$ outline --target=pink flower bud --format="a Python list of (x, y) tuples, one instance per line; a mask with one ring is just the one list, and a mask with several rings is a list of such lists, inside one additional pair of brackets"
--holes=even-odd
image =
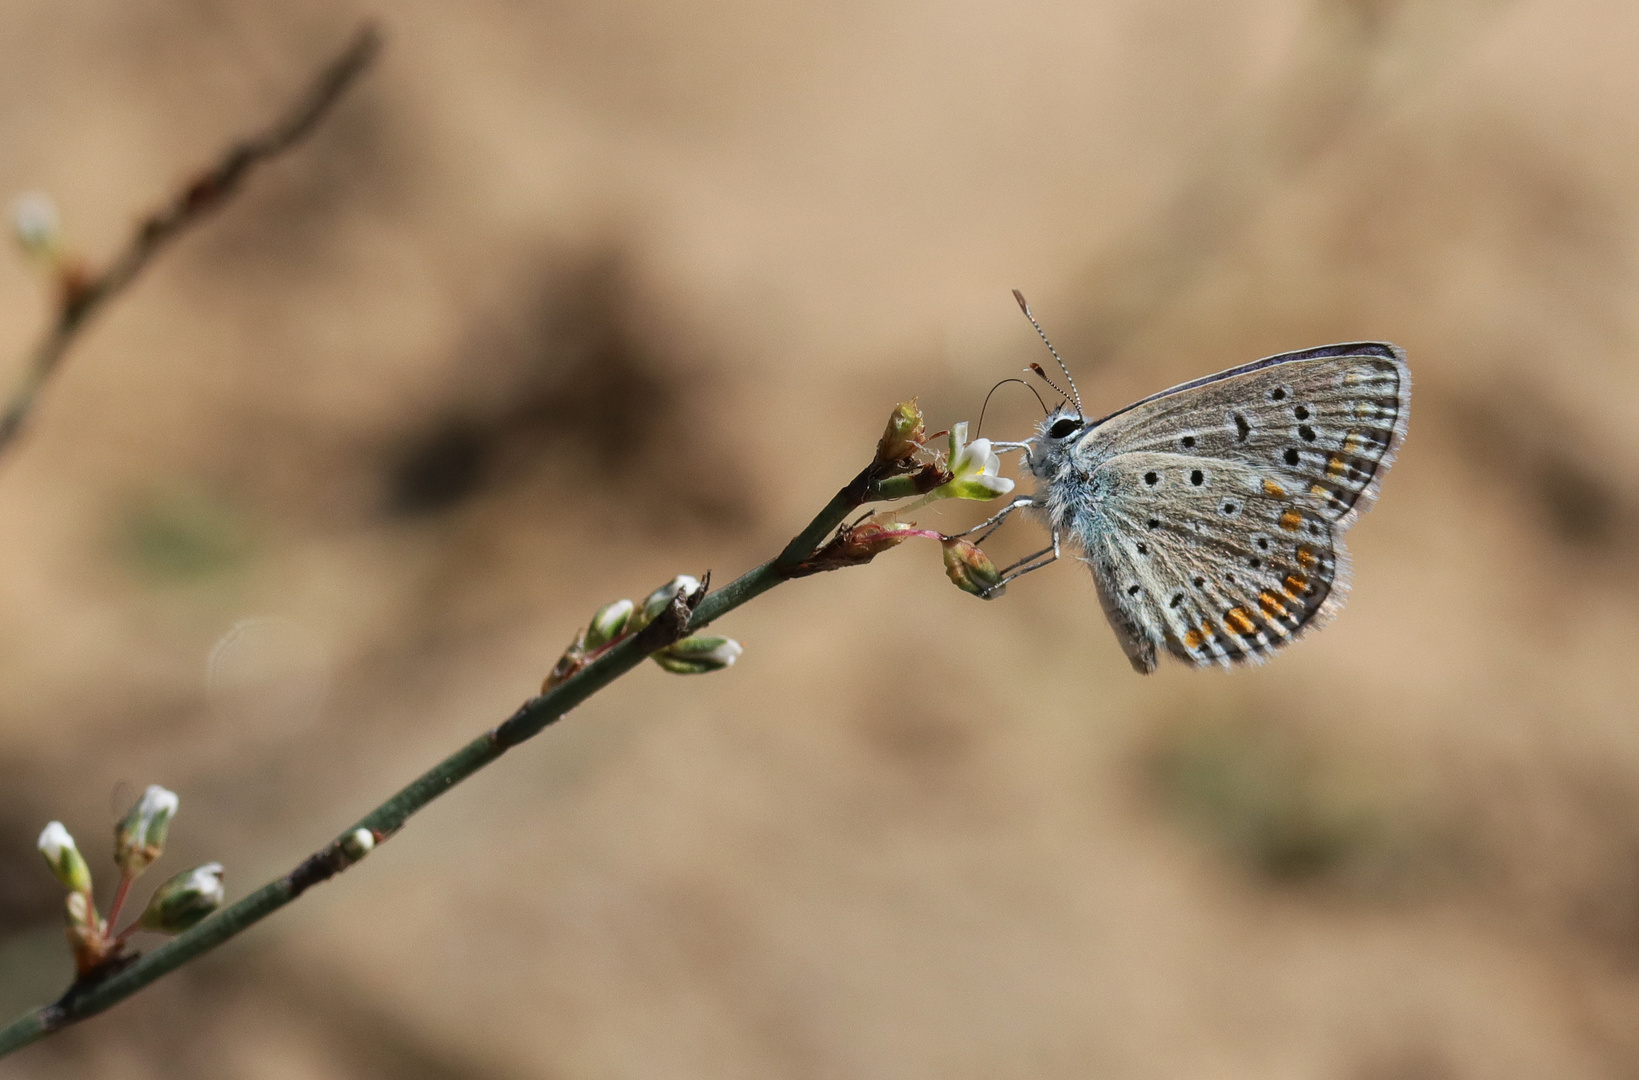
[(957, 586), (967, 592), (987, 600), (999, 597), (1006, 591), (999, 573), (989, 558), (975, 545), (965, 540), (953, 537), (943, 541), (944, 559), (947, 574)]

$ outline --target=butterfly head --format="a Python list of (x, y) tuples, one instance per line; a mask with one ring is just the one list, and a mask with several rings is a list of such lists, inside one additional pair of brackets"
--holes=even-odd
[(1071, 450), (1089, 426), (1084, 416), (1069, 402), (1049, 413), (1040, 423), (1036, 435), (1026, 441), (1029, 469), (1039, 478), (1045, 479), (1055, 474)]

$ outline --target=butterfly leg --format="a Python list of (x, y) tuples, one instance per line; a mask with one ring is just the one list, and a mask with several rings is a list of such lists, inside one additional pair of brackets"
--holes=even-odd
[(1021, 559), (1000, 571), (1000, 580), (991, 590), (987, 590), (985, 595), (1003, 587), (1008, 583), (1033, 571), (1048, 566), (1060, 557), (1060, 535), (1055, 530), (1052, 535), (1053, 542), (1051, 546)]
[(1009, 515), (1018, 509), (1037, 505), (1031, 497), (1027, 496), (1016, 499), (988, 520), (960, 533), (952, 534), (956, 537), (964, 537), (976, 532), (981, 532), (980, 537), (974, 543), (981, 543), (1002, 524)]

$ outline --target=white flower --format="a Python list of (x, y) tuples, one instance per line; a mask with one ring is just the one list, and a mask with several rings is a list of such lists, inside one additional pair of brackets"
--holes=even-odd
[(61, 821), (52, 821), (43, 830), (38, 840), (38, 847), (56, 877), (71, 893), (89, 893), (92, 885), (89, 869), (83, 857), (78, 851), (74, 840)]
[(982, 438), (966, 443), (967, 423), (963, 422), (953, 425), (949, 436), (950, 450), (949, 463), (952, 479), (929, 493), (932, 498), (957, 498), (975, 500), (989, 500), (1011, 492), (1015, 485), (1013, 480), (999, 475), (1000, 459), (992, 449), (990, 440)]

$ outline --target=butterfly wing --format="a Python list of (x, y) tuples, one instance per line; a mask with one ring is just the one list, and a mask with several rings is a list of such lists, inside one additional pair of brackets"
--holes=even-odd
[(1080, 540), (1094, 569), (1102, 604), (1136, 669), (1152, 671), (1159, 647), (1199, 666), (1260, 659), (1336, 614), (1346, 596), (1349, 560), (1341, 536), (1373, 501), (1406, 431), (1411, 379), (1402, 350), (1384, 343), (1354, 343), (1274, 356), (1154, 395), (1094, 424), (1070, 454), (1085, 493), (1066, 505), (1066, 529)]
[(1090, 479), (1093, 492), (1080, 527), (1103, 605), (1136, 669), (1152, 671), (1159, 647), (1197, 666), (1261, 659), (1334, 613), (1346, 588), (1348, 561), (1335, 529), (1313, 501), (1271, 479), (1269, 471), (1236, 462), (1173, 454), (1142, 452), (1117, 455), (1097, 468)]

